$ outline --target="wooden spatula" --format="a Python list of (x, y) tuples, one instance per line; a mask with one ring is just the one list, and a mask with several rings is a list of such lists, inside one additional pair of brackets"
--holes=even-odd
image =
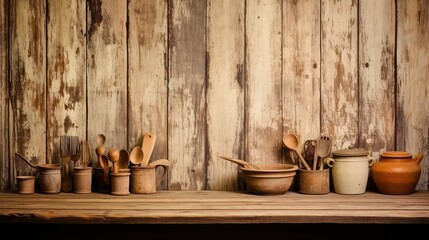
[(148, 132), (144, 134), (142, 146), (143, 154), (144, 156), (141, 166), (147, 166), (148, 164), (154, 148), (156, 140), (156, 136), (154, 133)]

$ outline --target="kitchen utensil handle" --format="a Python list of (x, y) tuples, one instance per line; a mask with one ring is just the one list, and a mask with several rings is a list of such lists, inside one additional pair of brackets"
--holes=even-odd
[(423, 159), (424, 155), (420, 153), (421, 154), (416, 155), (416, 156), (413, 160), (417, 162), (417, 164), (420, 164)]
[(332, 168), (334, 165), (335, 160), (332, 158), (328, 157), (324, 159), (324, 160), (328, 166)]
[(155, 166), (155, 168), (162, 167), (163, 169), (163, 174), (159, 177), (157, 177), (157, 183), (161, 181), (166, 177), (167, 173), (167, 166), (165, 165), (160, 164), (160, 165)]
[(323, 170), (324, 168), (324, 158), (321, 158), (319, 170)]
[(311, 171), (311, 169), (302, 156), (298, 151), (299, 150), (295, 150), (295, 151), (297, 154), (299, 158), (299, 159), (305, 167), (307, 171), (308, 170)]
[(37, 169), (37, 166), (28, 161), (25, 157), (18, 153), (16, 153), (14, 154), (24, 160), (27, 164), (36, 169)]

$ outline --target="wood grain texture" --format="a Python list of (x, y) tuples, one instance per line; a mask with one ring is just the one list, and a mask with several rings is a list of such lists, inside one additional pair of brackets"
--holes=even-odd
[(205, 79), (206, 71), (206, 28), (207, 2), (200, 0), (186, 0), (182, 1), (169, 1), (169, 64), (168, 121), (168, 157), (172, 162), (169, 184), (169, 189), (176, 190), (198, 190), (206, 188), (206, 169), (205, 156), (206, 134), (206, 83)]
[(59, 149), (59, 141), (61, 135), (71, 135), (78, 136), (82, 139), (86, 139), (86, 37), (86, 2), (83, 0), (76, 1), (60, 0), (50, 0), (48, 3), (48, 15), (47, 30), (48, 46), (47, 55), (48, 67), (47, 71), (48, 97), (48, 113), (47, 117), (48, 125), (47, 148), (48, 162), (61, 163)]
[[(95, 146), (96, 142), (96, 136), (101, 133), (106, 136), (106, 141), (105, 145), (107, 149), (112, 148), (127, 148), (127, 42), (126, 37), (127, 3), (124, 1), (105, 1), (98, 0), (94, 1), (89, 1), (87, 5), (87, 14), (88, 18), (87, 27), (88, 34), (87, 51), (87, 63), (88, 123), (88, 127), (87, 132), (89, 141)], [(93, 151), (92, 159), (96, 159), (95, 152)]]
[(298, 135), (301, 143), (299, 148), (302, 153), (305, 140), (316, 139), (320, 134), (320, 3), (310, 0), (301, 0), (299, 1), (283, 1), (283, 70), (282, 79), (283, 85), (282, 90), (283, 108), (283, 134), (294, 133)]
[[(21, 0), (19, 1), (11, 1), (10, 16), (11, 37), (10, 35), (11, 90), (10, 94), (12, 106), (12, 113), (11, 115), (13, 126), (11, 153), (18, 152), (34, 164), (46, 163), (46, 72), (46, 27), (45, 23), (46, 11), (46, 1), (42, 0)], [(34, 171), (23, 160), (16, 160), (16, 175), (27, 175)]]
[(9, 4), (8, 0), (0, 0), (0, 191), (5, 191), (11, 188), (10, 185), (10, 171), (11, 165), (9, 159), (9, 94), (8, 63), (9, 59), (8, 52), (9, 46), (8, 41), (9, 33), (8, 35), (9, 26), (8, 22)]
[(377, 157), (381, 152), (395, 150), (395, 99), (394, 97), (395, 81), (395, 1), (391, 0), (374, 1), (368, 0), (364, 0), (359, 2), (359, 94), (359, 147), (366, 149), (371, 151), (373, 156)]
[[(395, 1), (391, 0), (373, 1), (364, 0), (359, 2), (359, 61), (358, 65), (359, 77), (359, 147), (370, 151), (372, 156), (378, 159), (380, 152), (395, 150), (395, 59)], [(376, 189), (371, 172), (370, 172), (367, 189)]]
[(323, 0), (321, 6), (321, 57), (321, 129), (322, 133), (328, 134), (334, 138), (332, 149), (334, 150), (350, 147), (348, 146), (358, 147), (358, 82), (357, 59), (358, 55), (357, 46), (357, 20), (357, 0), (351, 0), (339, 1), (333, 0)]
[[(164, 0), (157, 0), (143, 1), (133, 0), (128, 3), (129, 32), (128, 41), (128, 137), (128, 148), (130, 149), (137, 145), (142, 147), (142, 137), (145, 132), (150, 132), (155, 133), (157, 137), (154, 149), (152, 154), (151, 161), (158, 159), (167, 159), (167, 78), (167, 30), (167, 2)], [(167, 178), (157, 185), (159, 189), (163, 189), (167, 188)]]
[(417, 189), (428, 189), (429, 161), (429, 75), (429, 35), (428, 31), (429, 21), (429, 1), (406, 1), (398, 0), (397, 31), (397, 59), (398, 64), (397, 69), (397, 111), (396, 146), (398, 150), (406, 151), (413, 154), (422, 153), (425, 155), (424, 160), (420, 164), (422, 169)]
[(53, 195), (40, 194), (22, 195), (11, 193), (0, 193), (0, 222), (61, 223), (77, 223), (81, 224), (110, 223), (138, 224), (155, 223), (169, 224), (244, 223), (262, 224), (269, 223), (331, 223), (380, 224), (384, 223), (393, 224), (403, 223), (410, 224), (416, 223), (425, 224), (429, 223), (429, 192), (423, 191), (408, 195), (387, 195), (370, 192), (359, 195), (344, 195), (331, 193), (324, 195), (310, 195), (291, 192), (281, 195), (267, 196), (263, 197), (242, 192), (212, 191), (160, 191), (151, 195), (132, 194), (126, 197), (119, 197), (108, 194), (99, 194), (95, 193), (85, 194), (62, 193)]
[(246, 6), (246, 79), (245, 107), (246, 111), (245, 118), (246, 145), (245, 150), (245, 159), (250, 162), (255, 163), (277, 163), (282, 162), (282, 100), (281, 55), (282, 51), (281, 46), (282, 8), (281, 1), (275, 0), (262, 0), (260, 1), (247, 1)]
[(244, 1), (211, 0), (208, 2), (207, 47), (209, 56), (208, 69), (207, 108), (207, 141), (208, 165), (207, 172), (208, 184), (207, 188), (213, 190), (229, 190), (238, 189), (241, 183), (238, 174), (238, 165), (232, 163), (218, 158), (221, 155), (242, 159), (244, 155), (244, 47)]

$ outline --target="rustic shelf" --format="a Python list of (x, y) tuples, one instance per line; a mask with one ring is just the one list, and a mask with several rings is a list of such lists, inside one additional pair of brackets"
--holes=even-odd
[(401, 223), (418, 224), (429, 224), (429, 191), (421, 191), (408, 195), (385, 195), (373, 192), (367, 192), (361, 195), (343, 195), (332, 193), (325, 195), (306, 195), (290, 191), (283, 195), (269, 196), (259, 196), (241, 192), (217, 191), (159, 191), (155, 194), (147, 195), (133, 194), (126, 196), (116, 196), (108, 194), (94, 193), (86, 194), (64, 193), (51, 195), (41, 194), (22, 195), (13, 193), (0, 193), (0, 222), (51, 223), (101, 223), (141, 224), (148, 223), (185, 223), (194, 224), (217, 223), (341, 223), (366, 224), (370, 223), (391, 224)]

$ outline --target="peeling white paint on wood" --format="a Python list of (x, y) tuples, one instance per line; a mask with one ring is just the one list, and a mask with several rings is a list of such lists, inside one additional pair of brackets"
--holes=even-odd
[(281, 41), (282, 23), (281, 19), (282, 9), (281, 1), (277, 0), (265, 0), (261, 1), (248, 1), (246, 5), (246, 92), (245, 100), (246, 107), (246, 138), (245, 157), (247, 161), (254, 163), (278, 163), (282, 162), (282, 98), (281, 87), (282, 83), (281, 72)]
[(320, 3), (312, 0), (302, 0), (298, 1), (283, 1), (283, 69), (282, 80), (283, 84), (282, 88), (283, 110), (283, 134), (292, 133), (297, 134), (300, 139), (300, 144), (299, 148), (303, 153), (303, 147), (306, 140), (316, 139), (320, 134)]
[[(105, 148), (127, 148), (127, 64), (126, 34), (127, 6), (125, 1), (92, 1), (88, 4), (87, 15), (89, 19), (87, 23), (88, 34), (87, 73), (88, 111), (88, 139), (93, 146), (96, 146), (96, 136), (101, 133), (106, 136)], [(92, 159), (96, 159), (95, 151), (93, 151)]]
[(59, 140), (61, 135), (73, 135), (78, 136), (82, 139), (86, 139), (86, 40), (85, 36), (86, 32), (86, 2), (83, 0), (76, 1), (60, 0), (49, 0), (49, 17), (47, 25), (48, 37), (48, 51), (47, 55), (48, 65), (47, 81), (48, 87), (48, 131), (47, 148), (48, 162), (61, 163), (59, 151)]
[[(128, 149), (132, 149), (135, 146), (142, 146), (143, 133), (151, 132), (156, 134), (156, 141), (150, 162), (157, 159), (167, 159), (167, 78), (166, 58), (167, 50), (167, 2), (163, 0), (149, 0), (147, 1), (133, 0), (128, 3), (129, 26), (128, 33), (128, 95)], [(159, 189), (164, 189), (167, 187), (166, 180), (158, 185)]]
[(335, 139), (332, 146), (333, 150), (345, 148), (352, 146), (357, 147), (358, 129), (358, 93), (357, 58), (358, 54), (357, 49), (357, 36), (358, 32), (357, 25), (357, 1), (353, 0), (335, 1), (337, 0), (323, 0), (321, 7), (321, 32), (322, 36), (321, 41), (321, 65), (322, 69), (321, 76), (321, 132), (330, 135)]
[(370, 150), (374, 156), (378, 156), (381, 152), (394, 150), (395, 134), (394, 136), (395, 122), (395, 106), (394, 89), (395, 81), (394, 77), (395, 35), (395, 1), (391, 0), (372, 1), (370, 0), (363, 0), (359, 2), (360, 11), (359, 22), (359, 94), (359, 147)]
[(206, 188), (205, 150), (206, 140), (206, 102), (205, 98), (206, 86), (205, 78), (206, 58), (206, 1), (196, 0), (187, 0), (185, 1), (170, 1), (169, 32), (169, 58), (168, 125), (168, 157), (172, 164), (169, 176), (169, 189), (180, 190), (197, 190)]
[(238, 173), (238, 165), (222, 159), (218, 158), (219, 155), (243, 158), (244, 140), (244, 65), (244, 1), (214, 0), (210, 0), (208, 4), (207, 48), (209, 56), (208, 71), (207, 110), (207, 136), (208, 166), (207, 170), (208, 184), (208, 189), (217, 190), (237, 190), (239, 186)]
[[(13, 132), (12, 137), (13, 151), (21, 154), (33, 163), (38, 164), (46, 163), (46, 27), (45, 23), (46, 11), (46, 1), (38, 0), (24, 0), (22, 1), (11, 1), (10, 15), (11, 23), (10, 39), (11, 55), (10, 65), (11, 89), (10, 95), (11, 99), (13, 112), (10, 115), (13, 125)], [(21, 160), (16, 162), (16, 175), (27, 175), (34, 171), (28, 165)]]
[(420, 163), (422, 170), (416, 189), (428, 189), (429, 161), (429, 65), (429, 35), (428, 31), (429, 21), (429, 1), (406, 1), (402, 0), (398, 1), (397, 52), (398, 63), (397, 76), (397, 121), (396, 137), (397, 149), (409, 152), (414, 155), (420, 153), (425, 155), (424, 160)]

